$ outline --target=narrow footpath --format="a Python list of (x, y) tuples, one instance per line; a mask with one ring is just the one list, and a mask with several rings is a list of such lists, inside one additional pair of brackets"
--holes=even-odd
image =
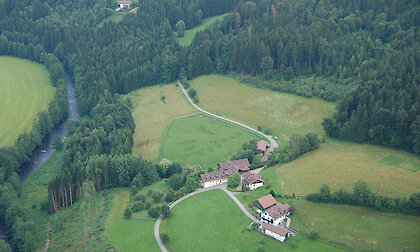
[[(207, 188), (202, 188), (195, 191), (187, 195), (186, 195), (172, 203), (169, 207), (171, 209), (184, 200), (190, 197), (203, 192), (218, 189), (223, 190), (239, 207), (244, 214), (254, 222), (260, 224), (261, 224), (261, 221), (256, 219), (245, 207), (234, 195), (231, 191), (227, 190), (227, 184), (222, 184), (220, 185), (219, 185)], [(157, 220), (155, 224), (154, 231), (155, 238), (161, 250), (161, 251), (166, 252), (168, 251), (163, 244), (160, 238), (159, 231), (160, 226), (162, 219), (163, 221), (162, 214)]]

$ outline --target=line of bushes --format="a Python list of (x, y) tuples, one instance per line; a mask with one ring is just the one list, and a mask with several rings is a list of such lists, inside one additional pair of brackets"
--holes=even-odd
[(412, 215), (420, 215), (420, 192), (414, 193), (407, 199), (406, 197), (401, 198), (401, 197), (394, 198), (373, 193), (368, 183), (364, 181), (359, 180), (355, 182), (352, 193), (343, 188), (341, 188), (332, 193), (328, 185), (324, 185), (320, 188), (320, 192), (307, 195), (306, 200), (314, 202), (324, 202), (322, 203), (332, 202), (342, 204), (362, 206), (370, 208), (379, 211), (400, 213)]

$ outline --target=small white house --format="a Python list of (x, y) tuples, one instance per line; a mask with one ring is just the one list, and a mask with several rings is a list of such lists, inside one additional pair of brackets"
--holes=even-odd
[(249, 190), (254, 190), (264, 185), (264, 181), (261, 176), (262, 175), (257, 175), (249, 171), (243, 174), (242, 173), (243, 183)]
[(290, 213), (289, 208), (291, 207), (287, 204), (277, 203), (276, 204), (265, 210), (261, 212), (261, 220), (262, 222), (271, 224), (276, 226), (280, 224)]
[(283, 228), (274, 226), (266, 223), (263, 223), (260, 228), (260, 229), (264, 234), (277, 240), (281, 242), (284, 242), (289, 235), (290, 232), (287, 230)]

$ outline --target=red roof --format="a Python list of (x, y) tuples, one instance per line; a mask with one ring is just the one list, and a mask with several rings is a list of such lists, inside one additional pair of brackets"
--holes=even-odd
[(268, 145), (268, 143), (266, 141), (262, 140), (261, 140), (257, 142), (257, 149), (260, 150), (264, 152), (266, 149)]
[(262, 228), (268, 230), (277, 234), (284, 237), (289, 233), (289, 231), (283, 228), (272, 225), (271, 224), (263, 223), (262, 226)]
[(275, 198), (270, 194), (269, 194), (265, 196), (261, 198), (260, 198), (257, 200), (261, 206), (262, 206), (264, 210), (265, 209), (271, 206), (276, 204), (277, 202)]

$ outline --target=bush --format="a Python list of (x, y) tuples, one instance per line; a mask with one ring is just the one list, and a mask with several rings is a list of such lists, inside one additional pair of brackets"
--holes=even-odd
[(168, 203), (172, 201), (173, 200), (173, 196), (172, 193), (168, 193), (167, 195), (166, 193), (165, 200), (167, 203)]
[(127, 217), (131, 217), (132, 213), (131, 209), (130, 208), (126, 208), (124, 211), (124, 217), (129, 218)]
[(157, 202), (161, 201), (161, 200), (163, 196), (163, 194), (159, 192), (155, 192), (157, 193), (153, 193), (152, 196), (152, 197), (154, 201), (154, 202), (158, 203)]
[(232, 188), (237, 187), (241, 181), (240, 175), (237, 173), (233, 174), (228, 180), (228, 186)]
[(162, 205), (160, 208), (160, 215), (161, 213), (164, 219), (170, 216), (170, 209), (168, 205)]
[(145, 205), (144, 202), (138, 201), (134, 201), (131, 205), (131, 210), (134, 212), (138, 212), (144, 209), (145, 209)]
[(133, 199), (133, 201), (137, 201), (144, 202), (146, 201), (146, 196), (142, 194), (136, 194)]
[(147, 209), (149, 209), (152, 205), (152, 203), (148, 201), (145, 203), (146, 210)]
[(190, 98), (194, 98), (197, 94), (196, 90), (193, 88), (191, 88), (188, 92), (188, 96), (189, 94)]
[(316, 240), (319, 236), (318, 232), (316, 230), (312, 230), (312, 232), (311, 230), (308, 236), (308, 238), (313, 239), (311, 240)]
[(168, 234), (166, 233), (161, 233), (160, 236), (162, 243), (165, 244), (168, 242), (169, 242), (170, 238)]
[(148, 213), (150, 217), (154, 218), (158, 218), (160, 214), (160, 210), (159, 207), (152, 207), (148, 209)]
[(193, 98), (192, 99), (195, 104), (199, 103), (199, 98), (197, 96)]

